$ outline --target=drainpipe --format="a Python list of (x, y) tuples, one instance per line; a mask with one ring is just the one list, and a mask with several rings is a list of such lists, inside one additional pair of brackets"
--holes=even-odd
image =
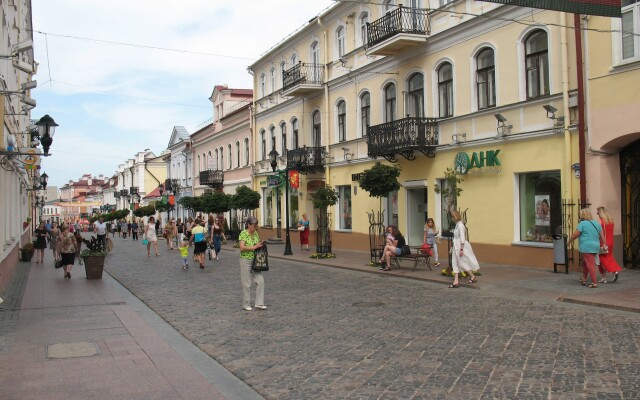
[(576, 45), (576, 56), (578, 88), (578, 117), (579, 151), (580, 173), (580, 192), (581, 206), (583, 209), (586, 205), (586, 184), (585, 161), (585, 128), (584, 124), (585, 120), (584, 115), (585, 111), (584, 104), (584, 80), (583, 61), (582, 44), (581, 23), (579, 14), (574, 14), (574, 29)]
[[(250, 154), (253, 155), (253, 163), (251, 163), (252, 167), (252, 189), (257, 191), (257, 183), (255, 177), (255, 153), (256, 155), (255, 146), (255, 139), (254, 135), (255, 127), (257, 123), (256, 118), (257, 103), (254, 96), (252, 101), (252, 105), (249, 110), (250, 114), (250, 119), (249, 117), (250, 125)], [(247, 72), (252, 76), (253, 88), (253, 93), (257, 93), (257, 85), (255, 85), (254, 71), (247, 67)]]
[(560, 25), (563, 27), (560, 29), (561, 39), (562, 84), (563, 102), (563, 115), (565, 116), (564, 139), (564, 149), (563, 168), (562, 168), (564, 180), (563, 184), (564, 190), (564, 198), (569, 200), (572, 196), (572, 175), (570, 167), (571, 165), (571, 139), (570, 132), (568, 128), (569, 122), (569, 73), (568, 50), (568, 39), (567, 30), (568, 32), (566, 13), (560, 13), (561, 20)]
[[(328, 49), (327, 32), (324, 26), (321, 21), (321, 17), (318, 17), (318, 24), (323, 30), (324, 54), (324, 86), (325, 108), (324, 119), (325, 121), (324, 126), (327, 128), (322, 130), (327, 132), (324, 136), (326, 137), (326, 142), (327, 154), (331, 154), (329, 152), (330, 134), (329, 136), (330, 127), (329, 122), (330, 104), (328, 82), (329, 78), (328, 63)], [(327, 185), (330, 185), (330, 167), (328, 162), (326, 166), (325, 180)]]

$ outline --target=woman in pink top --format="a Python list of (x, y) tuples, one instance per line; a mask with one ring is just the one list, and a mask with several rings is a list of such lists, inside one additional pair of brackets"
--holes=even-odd
[(607, 283), (607, 273), (614, 273), (613, 282), (618, 281), (618, 274), (622, 269), (616, 261), (612, 254), (614, 242), (613, 231), (614, 225), (613, 220), (603, 207), (597, 207), (597, 213), (600, 219), (600, 223), (603, 229), (605, 239), (605, 243), (601, 242), (601, 247), (606, 244), (608, 248), (608, 252), (599, 254), (599, 263), (598, 268), (602, 277), (600, 281), (602, 283)]

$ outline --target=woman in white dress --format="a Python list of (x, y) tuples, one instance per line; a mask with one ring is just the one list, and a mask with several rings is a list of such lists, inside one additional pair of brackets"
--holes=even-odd
[(159, 256), (158, 249), (157, 239), (155, 225), (155, 217), (150, 217), (148, 222), (145, 227), (144, 238), (148, 241), (147, 245), (147, 249), (148, 257), (150, 257), (150, 249), (152, 244), (153, 244), (156, 256)]
[(479, 264), (474, 254), (470, 244), (466, 239), (466, 229), (464, 224), (461, 220), (461, 214), (455, 209), (451, 214), (456, 223), (454, 230), (452, 256), (452, 267), (454, 275), (454, 282), (448, 288), (458, 288), (459, 284), (458, 277), (459, 273), (464, 271), (468, 273), (470, 277), (466, 284), (472, 284), (477, 282), (477, 278), (472, 272), (479, 270)]

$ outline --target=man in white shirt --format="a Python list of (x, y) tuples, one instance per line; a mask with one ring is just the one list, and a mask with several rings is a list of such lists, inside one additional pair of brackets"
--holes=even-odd
[(101, 243), (104, 248), (105, 244), (105, 240), (107, 227), (105, 222), (104, 224), (104, 222), (102, 217), (100, 217), (99, 220), (94, 222), (94, 225), (95, 231), (97, 235), (97, 241)]

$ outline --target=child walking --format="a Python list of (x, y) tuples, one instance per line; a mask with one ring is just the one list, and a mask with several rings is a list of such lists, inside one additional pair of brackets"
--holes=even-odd
[(434, 266), (438, 267), (440, 264), (438, 260), (438, 256), (437, 239), (439, 232), (435, 227), (434, 219), (428, 218), (424, 228), (424, 234), (423, 243), (427, 244), (431, 247), (433, 256), (435, 262)]
[(180, 254), (182, 261), (182, 270), (185, 271), (188, 269), (189, 265), (188, 266), (189, 247), (189, 243), (186, 241), (182, 241), (180, 244), (179, 248)]

